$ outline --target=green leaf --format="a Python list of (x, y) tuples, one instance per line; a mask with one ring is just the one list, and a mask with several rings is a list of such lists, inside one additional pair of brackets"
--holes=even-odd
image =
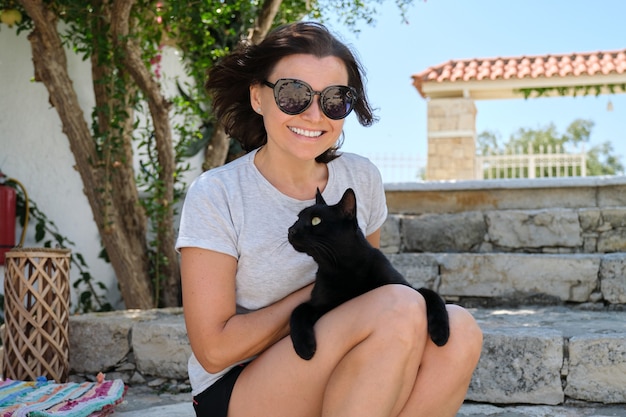
[(38, 221), (35, 227), (35, 242), (39, 242), (43, 240), (45, 236), (45, 222), (41, 220), (39, 221)]

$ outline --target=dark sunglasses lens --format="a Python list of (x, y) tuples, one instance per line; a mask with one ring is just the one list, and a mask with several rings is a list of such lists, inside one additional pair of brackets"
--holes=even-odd
[(310, 105), (312, 98), (312, 93), (309, 87), (303, 84), (293, 80), (288, 80), (276, 84), (276, 100), (279, 107), (282, 111), (288, 114), (293, 115), (301, 113)]
[(344, 118), (352, 111), (356, 98), (353, 90), (345, 86), (336, 86), (325, 89), (321, 97), (322, 108), (324, 112), (329, 118), (337, 120)]

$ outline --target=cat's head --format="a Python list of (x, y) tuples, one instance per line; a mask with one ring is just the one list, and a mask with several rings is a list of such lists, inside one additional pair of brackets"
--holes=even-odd
[(298, 215), (298, 219), (288, 230), (288, 240), (297, 251), (307, 253), (319, 262), (320, 257), (329, 256), (338, 249), (350, 243), (346, 240), (352, 234), (359, 232), (357, 217), (356, 198), (354, 191), (350, 187), (344, 193), (340, 201), (334, 205), (328, 205), (323, 198), (319, 190), (317, 191), (315, 204), (302, 210)]

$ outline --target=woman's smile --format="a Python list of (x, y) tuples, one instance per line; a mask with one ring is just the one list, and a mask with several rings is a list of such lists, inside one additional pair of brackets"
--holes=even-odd
[(290, 130), (298, 135), (304, 136), (308, 138), (316, 138), (321, 136), (324, 132), (321, 130), (309, 130), (301, 128), (295, 127), (291, 127), (290, 125), (289, 130)]

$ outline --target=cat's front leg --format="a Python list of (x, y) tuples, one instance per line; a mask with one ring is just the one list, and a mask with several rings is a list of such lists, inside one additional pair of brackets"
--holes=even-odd
[(314, 325), (321, 315), (315, 307), (309, 303), (306, 302), (301, 304), (293, 310), (290, 320), (291, 333), (290, 334), (295, 351), (300, 357), (306, 360), (310, 360), (314, 356), (316, 349), (316, 342), (314, 330)]

